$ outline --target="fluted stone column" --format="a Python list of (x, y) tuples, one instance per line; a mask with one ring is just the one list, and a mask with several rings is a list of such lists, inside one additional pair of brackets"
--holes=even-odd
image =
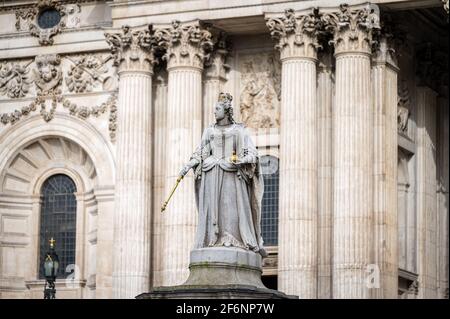
[(437, 119), (436, 115), (437, 111), (437, 93), (429, 87), (422, 86), (417, 88), (417, 194), (417, 209), (418, 219), (417, 223), (418, 245), (418, 250), (419, 298), (437, 298), (437, 249), (436, 245), (437, 225), (437, 183), (436, 178), (437, 172), (436, 149), (437, 134), (436, 129)]
[(374, 111), (374, 201), (374, 244), (375, 262), (380, 272), (380, 281), (377, 289), (373, 289), (373, 298), (384, 298), (395, 299), (398, 295), (398, 216), (397, 211), (398, 207), (397, 200), (398, 196), (397, 187), (398, 148), (397, 133), (398, 129), (397, 118), (397, 75), (399, 70), (396, 61), (396, 57), (391, 54), (393, 47), (392, 38), (389, 43), (383, 29), (383, 34), (379, 44), (379, 48), (374, 56), (372, 67), (372, 76)]
[[(200, 142), (201, 138), (202, 116), (202, 74), (205, 51), (212, 49), (211, 35), (208, 31), (201, 29), (197, 22), (190, 24), (184, 24), (174, 21), (170, 28), (160, 29), (155, 32), (159, 42), (167, 49), (164, 57), (167, 61), (168, 79), (167, 120), (166, 161), (166, 195), (170, 192), (182, 168), (189, 160), (193, 152)], [(189, 172), (183, 179), (168, 205), (163, 217), (165, 237), (164, 242), (162, 280), (163, 286), (182, 284), (188, 277), (189, 254), (193, 246), (197, 220), (197, 211), (195, 203), (193, 173)]]
[(203, 124), (202, 127), (203, 129), (214, 123), (214, 106), (216, 103), (226, 81), (226, 72), (229, 67), (225, 62), (228, 52), (225, 33), (221, 32), (215, 42), (215, 47), (208, 62), (205, 66), (203, 86), (203, 109), (202, 120)]
[(371, 49), (372, 29), (377, 27), (376, 18), (368, 7), (351, 7), (342, 4), (337, 11), (324, 14), (322, 18), (328, 29), (333, 31), (336, 64), (335, 97), (332, 123), (333, 127), (333, 268), (333, 298), (370, 298), (370, 287), (367, 282), (369, 266), (373, 263), (373, 189), (372, 185), (373, 171), (373, 105), (371, 99)]
[(282, 87), (280, 133), (280, 176), (279, 209), (279, 234), (278, 289), (288, 294), (297, 295), (301, 298), (317, 298), (317, 170), (317, 97), (316, 87), (317, 37), (316, 29), (317, 17), (314, 12), (296, 12), (287, 9), (284, 15), (267, 15), (267, 25), (271, 32), (272, 37), (278, 41), (276, 48), (280, 50), (282, 65)]
[(438, 155), (439, 171), (438, 175), (439, 184), (437, 196), (438, 198), (438, 225), (439, 229), (438, 244), (438, 253), (439, 263), (438, 282), (438, 298), (448, 298), (449, 278), (449, 113), (448, 86), (445, 87), (446, 95), (442, 95), (438, 97)]
[(151, 172), (151, 121), (152, 77), (154, 60), (153, 49), (150, 43), (151, 34), (149, 30), (133, 30), (124, 26), (121, 33), (106, 34), (106, 39), (110, 45), (119, 69), (118, 121), (116, 159), (117, 169), (116, 176), (114, 226), (113, 286), (113, 298), (132, 298), (141, 293), (148, 291), (150, 278), (150, 264)]
[(151, 260), (152, 270), (152, 286), (157, 287), (162, 285), (161, 274), (163, 267), (164, 236), (164, 225), (163, 223), (164, 217), (161, 213), (161, 206), (165, 199), (166, 175), (166, 158), (167, 118), (167, 76), (166, 72), (161, 70), (159, 73), (155, 73), (155, 78), (153, 82), (153, 133), (154, 137), (153, 150), (153, 194), (154, 198), (153, 203), (152, 234), (152, 256)]
[(332, 69), (332, 54), (327, 52), (321, 55), (318, 66), (317, 87), (318, 130), (318, 226), (318, 299), (325, 299), (331, 298), (331, 285), (332, 279), (331, 275), (332, 251), (332, 195), (333, 191), (332, 160), (332, 104), (334, 87)]
[(97, 203), (98, 213), (97, 221), (98, 225), (97, 236), (97, 247), (96, 252), (97, 256), (96, 261), (96, 287), (95, 291), (97, 299), (110, 299), (112, 296), (112, 287), (113, 259), (114, 247), (113, 243), (114, 237), (114, 187), (97, 187), (94, 192)]

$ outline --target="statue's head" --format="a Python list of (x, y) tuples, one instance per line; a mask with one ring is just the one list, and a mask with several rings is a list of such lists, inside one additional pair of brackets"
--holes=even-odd
[(230, 93), (220, 93), (219, 96), (218, 101), (216, 104), (214, 112), (216, 120), (217, 121), (219, 121), (227, 117), (230, 122), (231, 123), (235, 123), (233, 116), (232, 99), (233, 99)]

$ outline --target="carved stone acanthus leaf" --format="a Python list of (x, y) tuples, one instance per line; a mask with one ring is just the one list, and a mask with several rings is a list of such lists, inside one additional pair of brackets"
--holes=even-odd
[(114, 65), (119, 66), (119, 72), (124, 71), (146, 71), (153, 72), (153, 65), (157, 62), (155, 55), (156, 43), (153, 34), (153, 29), (152, 25), (148, 25), (146, 29), (137, 29), (133, 30), (128, 26), (123, 26), (121, 32), (117, 33), (105, 33), (106, 40), (110, 47), (112, 56), (114, 60)]
[(398, 122), (398, 131), (405, 134), (407, 133), (409, 116), (410, 114), (409, 107), (410, 109), (410, 93), (406, 81), (403, 81), (401, 86), (399, 86), (398, 91), (398, 112), (397, 116)]
[(94, 55), (85, 55), (78, 58), (73, 59), (69, 58), (73, 63), (69, 70), (65, 80), (69, 91), (79, 93), (92, 91), (93, 86), (97, 83), (103, 83), (105, 79), (104, 80), (103, 76), (107, 71), (105, 65), (108, 59), (103, 60), (99, 57)]
[(398, 60), (401, 55), (401, 49), (407, 47), (406, 32), (399, 27), (398, 21), (389, 14), (384, 12), (380, 24), (380, 28), (379, 32), (375, 32), (373, 37), (375, 39), (373, 48), (374, 57), (373, 57), (375, 61), (388, 62), (395, 66), (398, 66)]
[(60, 64), (61, 60), (59, 55), (55, 54), (51, 54), (45, 55), (36, 56), (35, 62), (37, 69), (33, 69), (34, 75), (34, 81), (38, 90), (44, 95), (48, 93), (54, 92), (62, 82), (62, 72)]
[(242, 56), (239, 67), (241, 74), (240, 110), (242, 122), (251, 128), (270, 128), (279, 127), (279, 116), (281, 88), (281, 66), (278, 57), (275, 57), (273, 53), (261, 53)]
[(155, 38), (159, 47), (165, 51), (165, 53), (162, 58), (167, 61), (168, 69), (181, 66), (184, 67), (191, 67), (203, 69), (204, 65), (204, 62), (208, 60), (213, 47), (212, 35), (210, 31), (206, 30), (199, 25), (199, 23), (191, 24), (183, 24), (178, 21), (173, 21), (170, 28), (162, 28), (155, 30)]
[(374, 44), (373, 33), (380, 29), (379, 21), (379, 17), (375, 10), (367, 7), (352, 10), (347, 4), (342, 4), (337, 12), (324, 13), (320, 16), (325, 30), (333, 35), (332, 45), (334, 43), (335, 53), (337, 54), (345, 52), (362, 52), (370, 54), (372, 51), (372, 47)]
[(214, 50), (210, 54), (208, 59), (204, 62), (205, 70), (205, 75), (207, 79), (217, 79), (217, 78), (225, 80), (226, 79), (226, 75), (230, 67), (226, 62), (227, 56), (231, 49), (231, 45), (227, 38), (226, 32), (220, 31), (217, 35), (213, 35)]
[(28, 75), (29, 71), (28, 66), (31, 62), (26, 65), (15, 64), (9, 63), (4, 63), (0, 64), (0, 93), (5, 95), (11, 98), (17, 98), (24, 97), (28, 91), (30, 86), (31, 80)]
[(293, 57), (300, 57), (317, 58), (317, 50), (321, 47), (318, 40), (318, 36), (321, 28), (321, 21), (318, 9), (313, 9), (311, 13), (303, 14), (296, 13), (293, 9), (287, 9), (282, 17), (266, 18), (266, 24), (270, 31), (271, 36), (279, 42), (274, 47), (280, 51), (282, 59)]

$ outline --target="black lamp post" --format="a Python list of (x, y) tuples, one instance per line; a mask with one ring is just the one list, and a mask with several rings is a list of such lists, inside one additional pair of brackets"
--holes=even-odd
[(44, 299), (55, 299), (56, 290), (55, 287), (55, 281), (57, 276), (59, 265), (59, 259), (56, 253), (54, 248), (55, 244), (55, 241), (52, 237), (49, 241), (50, 245), (50, 249), (47, 253), (44, 262), (44, 274), (46, 279), (46, 283), (44, 289)]

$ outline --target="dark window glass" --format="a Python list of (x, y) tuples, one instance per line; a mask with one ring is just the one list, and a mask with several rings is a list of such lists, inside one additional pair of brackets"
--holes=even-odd
[(76, 214), (76, 199), (75, 197), (76, 187), (73, 181), (66, 175), (59, 174), (52, 176), (45, 181), (42, 187), (42, 203), (40, 217), (40, 249), (39, 278), (44, 278), (43, 264), (45, 255), (49, 248), (49, 239), (53, 237), (56, 241), (55, 250), (59, 258), (60, 264), (57, 278), (66, 278), (68, 274), (65, 273), (66, 267), (71, 264), (75, 264)]
[(42, 29), (46, 29), (51, 28), (55, 26), (59, 23), (61, 19), (61, 15), (60, 14), (56, 9), (52, 8), (49, 8), (44, 10), (39, 14), (38, 19), (38, 24)]
[(278, 244), (278, 209), (279, 187), (279, 179), (278, 158), (271, 156), (263, 156), (261, 159), (261, 165), (264, 182), (264, 192), (262, 202), (262, 214), (261, 229), (264, 242), (266, 246), (274, 246)]

